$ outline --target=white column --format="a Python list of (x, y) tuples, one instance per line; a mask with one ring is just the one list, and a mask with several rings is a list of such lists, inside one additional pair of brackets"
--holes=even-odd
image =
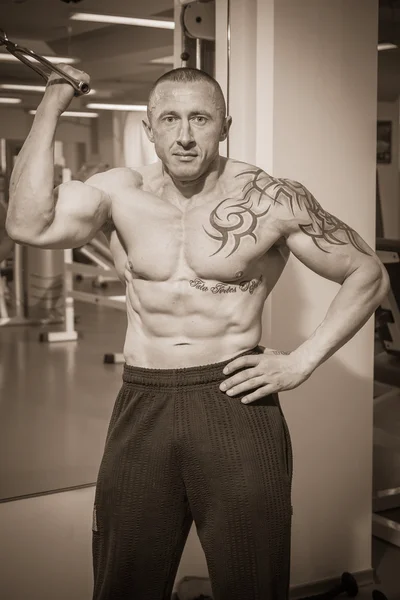
[[(231, 157), (253, 162), (275, 176), (299, 180), (310, 190), (325, 209), (355, 228), (371, 246), (375, 246), (375, 206), (378, 0), (337, 0), (230, 0), (231, 25), (230, 110), (233, 122), (229, 151)], [(371, 569), (372, 449), (373, 325), (371, 321), (342, 349), (316, 371), (310, 379), (297, 389), (280, 395), (292, 437), (294, 457), (292, 572), (291, 585), (296, 586), (339, 575), (344, 571), (361, 572)], [(339, 286), (316, 275), (292, 257), (264, 312), (263, 344), (280, 349), (294, 349), (312, 334), (323, 318)], [(223, 27), (217, 9), (217, 79), (225, 85), (224, 57), (218, 56), (218, 48), (224, 48)], [(228, 0), (221, 0), (221, 15)]]

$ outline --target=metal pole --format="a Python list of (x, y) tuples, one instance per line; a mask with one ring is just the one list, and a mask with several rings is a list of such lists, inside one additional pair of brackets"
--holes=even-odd
[(14, 284), (15, 306), (15, 316), (22, 319), (26, 316), (25, 313), (25, 307), (23, 295), (23, 248), (19, 244), (15, 244), (14, 253), (14, 263), (13, 267), (14, 271)]
[[(74, 340), (76, 335), (75, 328), (74, 300), (72, 296), (73, 286), (73, 274), (69, 270), (65, 269), (64, 280), (64, 309), (65, 331), (71, 334)], [(65, 265), (71, 265), (73, 261), (73, 253), (72, 249), (64, 249), (64, 259)]]
[(202, 40), (198, 38), (196, 38), (196, 68), (201, 70), (202, 66)]
[[(226, 96), (227, 108), (227, 115), (231, 114), (230, 113), (230, 71), (231, 49), (231, 10), (230, 0), (227, 0), (227, 92)], [(227, 143), (227, 157), (229, 158), (230, 151), (229, 148), (229, 134), (226, 141)]]

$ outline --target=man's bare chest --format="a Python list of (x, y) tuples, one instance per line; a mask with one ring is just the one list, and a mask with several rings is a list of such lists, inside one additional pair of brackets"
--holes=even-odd
[(113, 207), (113, 219), (118, 237), (125, 251), (132, 273), (139, 278), (164, 281), (174, 278), (186, 278), (196, 276), (205, 280), (236, 281), (255, 269), (265, 265), (267, 253), (279, 237), (270, 214), (271, 205), (267, 200), (257, 205), (251, 202), (246, 202), (241, 196), (212, 199), (196, 206), (180, 207), (151, 193), (136, 189), (118, 200)]

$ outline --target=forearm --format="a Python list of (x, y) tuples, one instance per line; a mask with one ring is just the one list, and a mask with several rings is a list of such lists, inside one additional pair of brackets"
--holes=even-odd
[(359, 268), (345, 280), (329, 308), (325, 318), (309, 339), (299, 346), (292, 354), (296, 355), (303, 365), (305, 371), (310, 374), (320, 365), (329, 358), (355, 335), (369, 319), (388, 292), (388, 280), (385, 270), (372, 274), (368, 268)]
[(19, 236), (26, 231), (33, 235), (37, 232), (41, 232), (51, 221), (54, 211), (54, 200), (53, 196), (54, 180), (54, 141), (57, 122), (57, 114), (48, 103), (42, 102), (38, 108), (31, 130), (18, 156), (11, 176), (9, 202), (7, 221), (7, 229), (10, 236)]

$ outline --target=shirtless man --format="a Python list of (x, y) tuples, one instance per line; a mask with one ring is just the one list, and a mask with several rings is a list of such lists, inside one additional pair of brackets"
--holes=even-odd
[[(290, 565), (292, 454), (289, 434), (277, 393), (299, 386), (365, 324), (388, 291), (387, 272), (366, 242), (350, 227), (325, 211), (303, 185), (292, 180), (276, 179), (255, 166), (219, 156), (219, 143), (226, 139), (231, 123), (219, 85), (206, 74), (192, 69), (176, 69), (161, 77), (150, 94), (145, 129), (161, 161), (139, 169), (117, 168), (91, 177), (85, 183), (74, 181), (53, 188), (53, 141), (58, 118), (74, 94), (68, 84), (49, 85), (14, 169), (7, 225), (10, 236), (16, 241), (44, 248), (81, 247), (101, 229), (107, 234), (117, 270), (126, 287), (128, 321), (123, 382), (113, 410), (97, 483), (93, 519), (94, 600), (170, 600), (179, 562), (193, 518), (206, 557), (215, 600), (288, 600)], [(290, 252), (316, 273), (341, 285), (320, 327), (299, 347), (286, 352), (260, 348), (262, 308), (283, 270)], [(65, 71), (88, 80), (87, 76), (68, 66)]]

